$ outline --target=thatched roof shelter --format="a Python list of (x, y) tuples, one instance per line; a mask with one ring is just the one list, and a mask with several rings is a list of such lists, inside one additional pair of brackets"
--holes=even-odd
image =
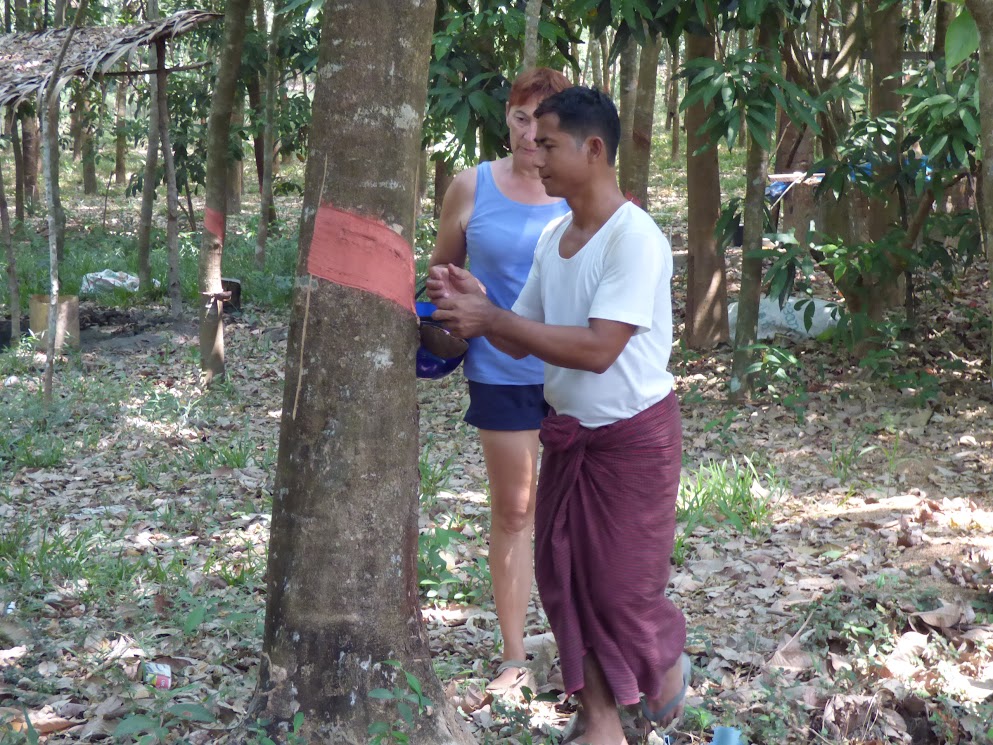
[[(220, 14), (196, 10), (186, 10), (160, 20), (131, 26), (107, 27), (82, 27), (76, 28), (59, 73), (59, 86), (74, 75), (82, 75), (90, 78), (107, 72), (122, 59), (130, 55), (136, 48), (180, 35), (193, 30), (203, 23), (224, 17)], [(69, 28), (58, 28), (38, 32), (0, 35), (0, 105), (18, 103), (34, 96), (46, 86), (52, 74), (54, 65)]]

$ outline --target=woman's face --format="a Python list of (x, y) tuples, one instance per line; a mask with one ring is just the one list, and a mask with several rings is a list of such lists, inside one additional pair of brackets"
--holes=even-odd
[(541, 101), (536, 98), (531, 98), (519, 105), (514, 106), (508, 105), (506, 111), (506, 119), (510, 135), (510, 149), (516, 162), (530, 166), (537, 151), (537, 146), (535, 142), (536, 124), (534, 113)]

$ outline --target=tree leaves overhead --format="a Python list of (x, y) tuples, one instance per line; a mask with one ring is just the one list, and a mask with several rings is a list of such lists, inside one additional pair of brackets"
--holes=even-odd
[(947, 30), (945, 42), (945, 51), (946, 63), (949, 68), (953, 68), (972, 55), (979, 49), (979, 34), (976, 23), (967, 7), (963, 6), (959, 13), (949, 26)]

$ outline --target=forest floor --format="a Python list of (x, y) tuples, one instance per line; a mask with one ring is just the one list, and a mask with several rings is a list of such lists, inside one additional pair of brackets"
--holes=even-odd
[[(993, 392), (990, 385), (989, 273), (979, 262), (921, 300), (919, 334), (879, 364), (868, 366), (827, 342), (786, 343), (765, 358), (771, 389), (750, 404), (733, 407), (726, 402), (729, 350), (699, 356), (675, 345), (672, 364), (682, 405), (685, 447), (682, 501), (671, 596), (687, 616), (694, 679), (674, 743), (708, 743), (714, 725), (737, 726), (751, 743), (993, 743)], [(57, 413), (42, 420), (37, 396), (43, 359), (26, 347), (4, 355), (0, 389), (5, 435), (0, 510), (0, 717), (0, 743), (25, 742), (24, 716), (49, 743), (115, 741), (216, 742), (242, 717), (254, 687), (262, 636), (265, 562), (282, 393), (287, 317), (252, 306), (249, 292), (245, 311), (226, 320), (227, 379), (206, 392), (198, 383), (196, 326), (168, 323), (163, 309), (83, 303), (82, 352), (69, 357), (56, 378)], [(488, 518), (486, 476), (477, 440), (461, 419), (467, 396), (459, 373), (440, 381), (420, 381), (423, 612), (440, 676), (480, 742), (553, 742), (573, 709), (569, 702), (488, 700), (482, 690), (500, 658), (485, 561)], [(536, 593), (527, 619), (538, 693), (555, 692), (560, 681), (552, 639)], [(160, 691), (143, 681), (141, 662), (167, 664), (172, 687)], [(685, 299), (685, 272), (678, 268), (673, 287), (678, 339)]]

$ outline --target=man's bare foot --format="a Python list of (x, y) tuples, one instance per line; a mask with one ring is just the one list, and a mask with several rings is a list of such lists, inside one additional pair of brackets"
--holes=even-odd
[[(646, 697), (645, 703), (651, 712), (661, 712), (665, 709), (669, 709), (661, 717), (652, 719), (652, 724), (656, 727), (665, 727), (682, 716), (684, 708), (685, 689), (689, 681), (687, 658), (683, 655), (665, 672), (661, 694), (657, 697)], [(678, 700), (675, 706), (671, 705)]]

